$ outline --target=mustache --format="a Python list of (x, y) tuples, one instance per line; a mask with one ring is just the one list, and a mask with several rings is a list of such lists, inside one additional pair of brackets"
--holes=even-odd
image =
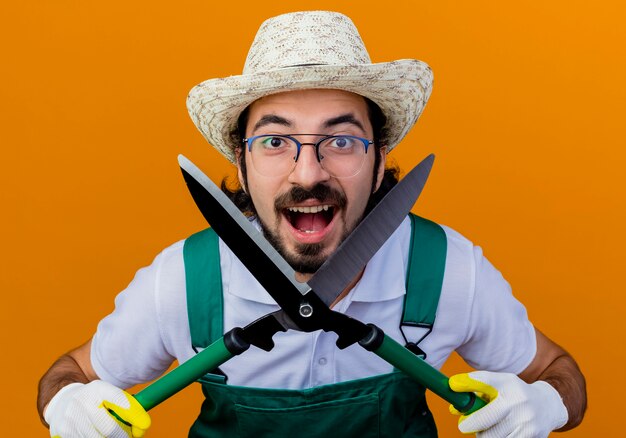
[(283, 210), (290, 206), (311, 199), (315, 199), (323, 203), (335, 204), (340, 208), (345, 208), (347, 201), (345, 194), (336, 189), (330, 187), (324, 184), (318, 184), (309, 190), (303, 188), (299, 186), (295, 186), (285, 193), (279, 196), (275, 200), (274, 205), (276, 213), (278, 214)]

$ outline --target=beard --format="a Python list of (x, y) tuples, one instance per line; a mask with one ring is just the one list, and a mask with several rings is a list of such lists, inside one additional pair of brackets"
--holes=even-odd
[[(318, 184), (309, 191), (300, 187), (294, 187), (289, 191), (276, 198), (274, 207), (277, 219), (274, 228), (270, 227), (256, 214), (264, 235), (267, 240), (296, 272), (307, 274), (314, 274), (330, 255), (324, 253), (325, 245), (321, 243), (307, 244), (296, 243), (293, 251), (289, 251), (278, 233), (274, 231), (278, 229), (280, 219), (285, 208), (308, 199), (316, 199), (323, 203), (327, 202), (336, 205), (342, 215), (344, 215), (347, 202), (345, 195), (337, 190), (322, 184)], [(360, 219), (345, 230), (340, 239), (339, 244), (344, 241), (358, 223)]]
[(319, 269), (327, 257), (322, 254), (324, 246), (318, 243), (314, 244), (296, 244), (294, 253), (289, 252), (285, 247), (278, 235), (270, 230), (261, 222), (264, 236), (292, 268), (297, 272), (307, 274), (313, 274)]

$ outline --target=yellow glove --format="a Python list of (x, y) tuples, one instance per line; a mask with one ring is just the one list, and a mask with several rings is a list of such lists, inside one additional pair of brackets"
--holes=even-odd
[(559, 393), (545, 381), (537, 381), (531, 384), (527, 384), (514, 374), (479, 371), (452, 376), (448, 381), (451, 389), (458, 392), (474, 392), (489, 404), (479, 410), (467, 416), (461, 414), (450, 405), (450, 411), (454, 414), (461, 415), (459, 422), (459, 430), (465, 434), (477, 433), (477, 437), (486, 438), (511, 437), (547, 437), (550, 432), (561, 427), (567, 422), (568, 414)]
[[(84, 437), (139, 438), (143, 437), (151, 422), (150, 417), (136, 399), (126, 392), (104, 381), (96, 380), (87, 384), (75, 383), (62, 388), (51, 400), (44, 413), (44, 418), (50, 426), (51, 437), (60, 438)], [(109, 410), (114, 411), (117, 416), (113, 415)]]

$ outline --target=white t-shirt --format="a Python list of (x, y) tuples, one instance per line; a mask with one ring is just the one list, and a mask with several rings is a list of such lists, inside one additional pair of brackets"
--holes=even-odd
[[(439, 369), (455, 349), (473, 368), (519, 374), (527, 367), (536, 354), (535, 334), (524, 307), (512, 295), (508, 284), (497, 270), (483, 257), (481, 249), (450, 228), (444, 227), (448, 244), (444, 281), (433, 331), (419, 345), (427, 354), (427, 362)], [(115, 300), (115, 310), (101, 321), (92, 342), (91, 359), (94, 369), (100, 378), (122, 388), (155, 379), (164, 372), (175, 359), (182, 363), (196, 354), (191, 347), (187, 310), (183, 256), (183, 240), (165, 249), (149, 266), (138, 271), (132, 282)], [(270, 388), (300, 389), (361, 378), (391, 372), (392, 366), (357, 344), (340, 351), (336, 346), (337, 334), (320, 331), (310, 333), (289, 331), (274, 335), (275, 347), (270, 353), (253, 347), (220, 366), (231, 385)], [(399, 328), (403, 305), (410, 238), (410, 222), (408, 217), (369, 262), (360, 281), (334, 309), (366, 323), (374, 323), (395, 340), (405, 344)], [(262, 316), (279, 309), (271, 297), (220, 240), (220, 253), (224, 300), (224, 328), (243, 327)], [(412, 340), (420, 339), (420, 334), (409, 334), (405, 331)]]

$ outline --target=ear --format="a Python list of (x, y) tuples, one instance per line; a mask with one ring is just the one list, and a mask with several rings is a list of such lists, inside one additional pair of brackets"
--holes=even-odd
[(245, 160), (245, 156), (241, 155), (244, 154), (243, 148), (238, 147), (234, 149), (236, 159), (237, 173), (238, 179), (243, 191), (247, 193), (247, 189), (245, 185), (245, 180), (244, 182), (243, 174), (241, 168), (241, 160)]
[(379, 168), (377, 169), (376, 178), (376, 182), (374, 190), (375, 193), (379, 188), (383, 180), (385, 170), (386, 160), (386, 153), (387, 151), (386, 146), (382, 146), (379, 151), (380, 155)]

